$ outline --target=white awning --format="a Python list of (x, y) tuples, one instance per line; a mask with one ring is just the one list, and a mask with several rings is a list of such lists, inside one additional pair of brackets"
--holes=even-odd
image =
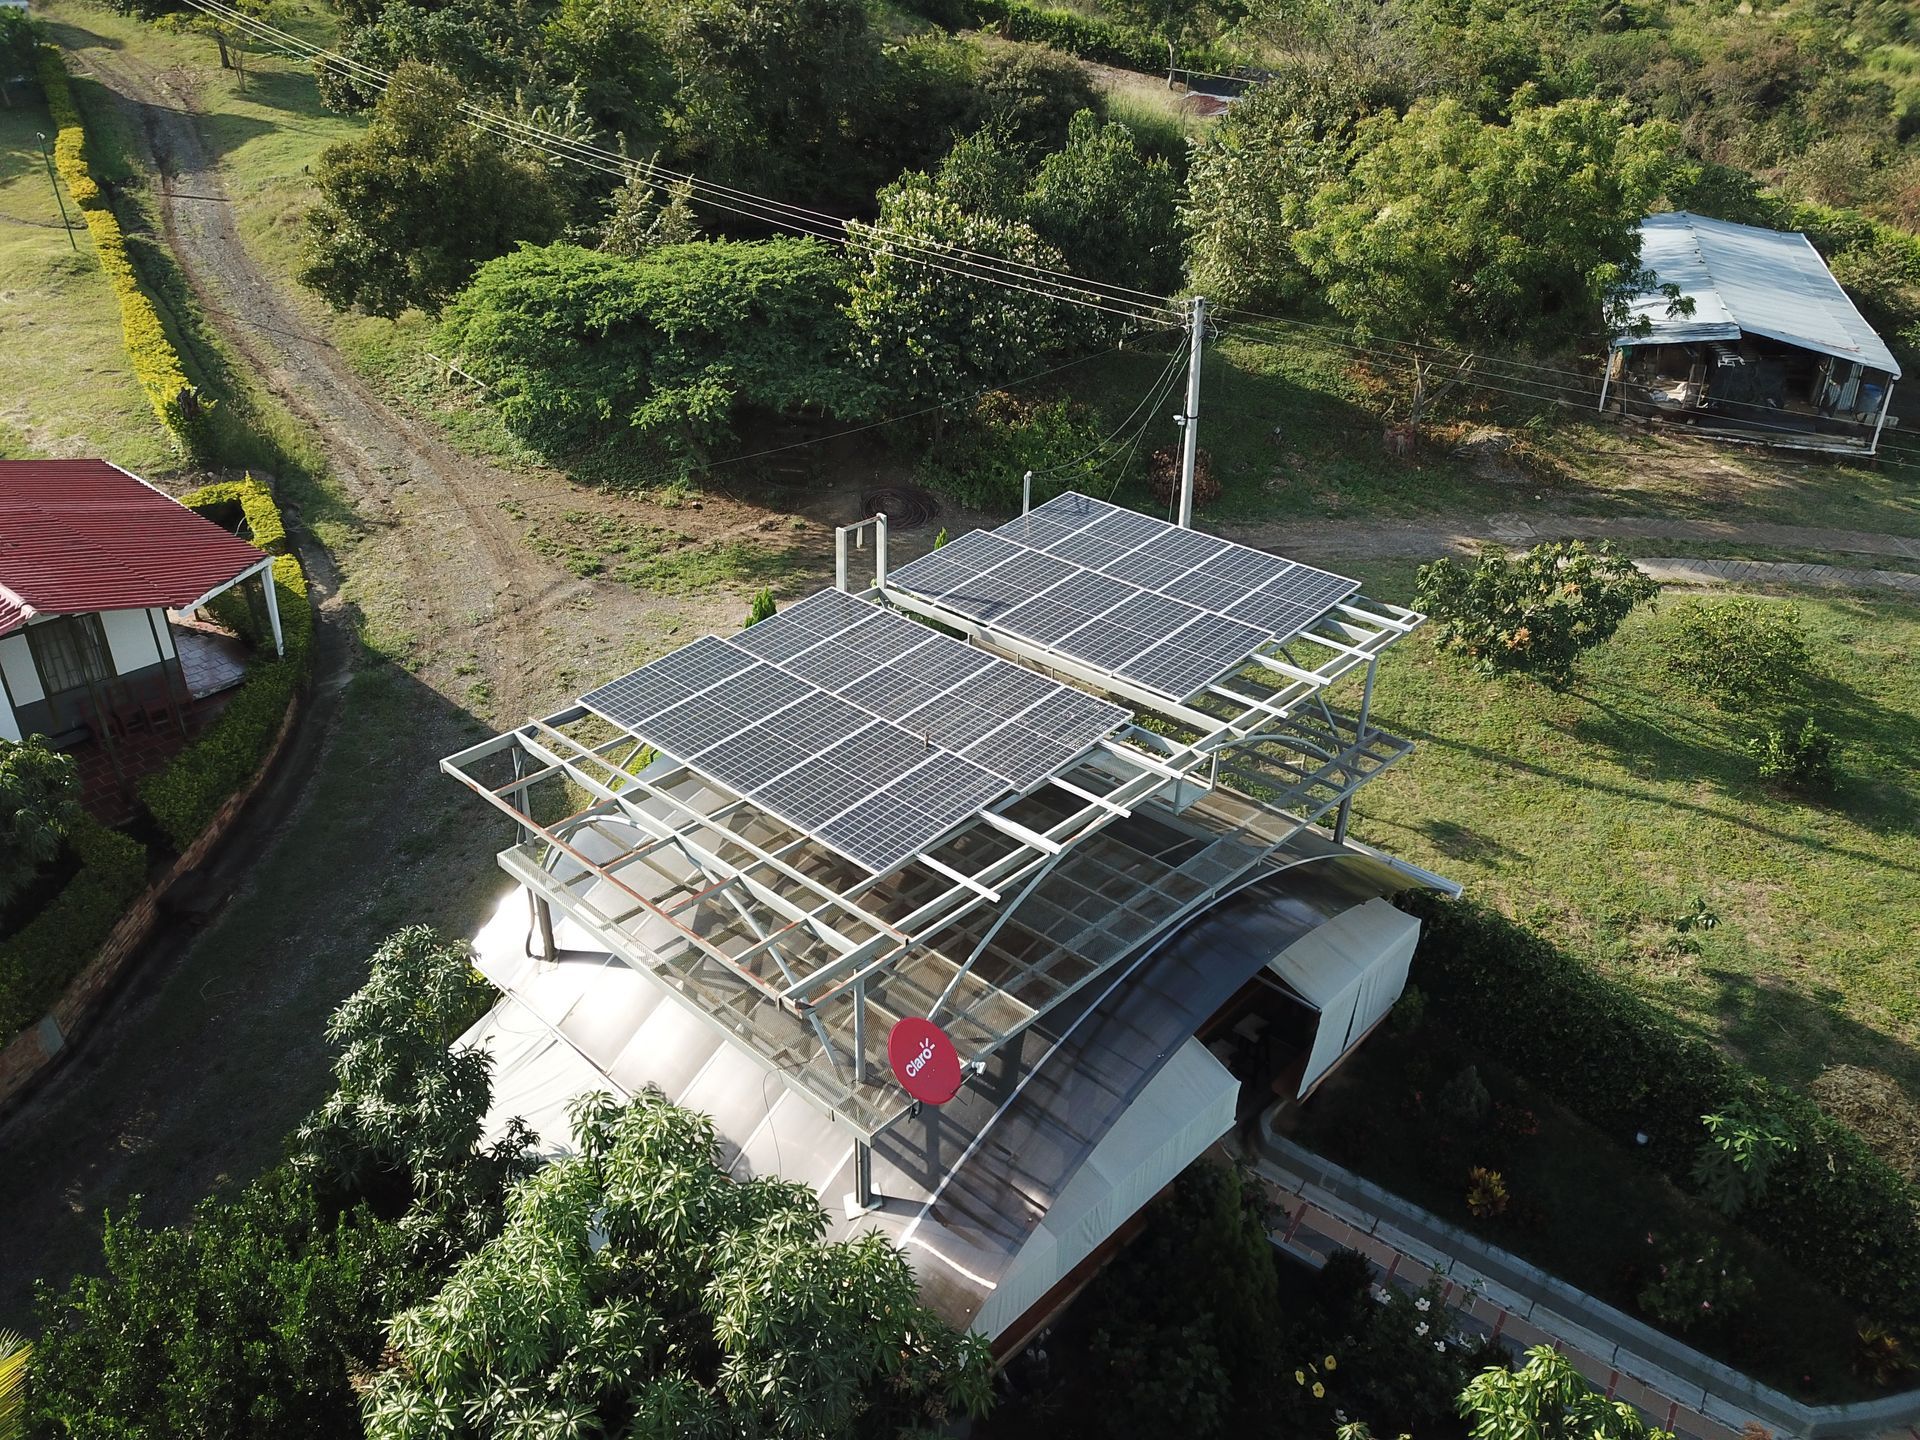
[(1267, 964), (1300, 997), (1320, 1012), (1321, 1017), (1299, 1091), (1304, 1096), (1388, 1011), (1403, 992), (1420, 928), (1419, 921), (1378, 898), (1341, 914), (1303, 937)]

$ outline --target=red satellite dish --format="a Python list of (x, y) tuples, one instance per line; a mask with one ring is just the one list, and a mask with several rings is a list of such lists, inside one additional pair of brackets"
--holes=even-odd
[(958, 1093), (962, 1080), (962, 1065), (956, 1049), (944, 1032), (929, 1020), (909, 1015), (897, 1022), (888, 1035), (888, 1055), (893, 1071), (906, 1091), (917, 1100), (937, 1105), (950, 1101)]

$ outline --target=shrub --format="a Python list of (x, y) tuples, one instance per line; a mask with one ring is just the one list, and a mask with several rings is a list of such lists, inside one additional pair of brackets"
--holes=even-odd
[(1641, 1311), (1663, 1325), (1682, 1330), (1734, 1313), (1752, 1297), (1755, 1288), (1752, 1276), (1732, 1257), (1718, 1237), (1702, 1236), (1663, 1246), (1654, 1262), (1655, 1271), (1635, 1299)]
[(1475, 1066), (1469, 1065), (1456, 1074), (1436, 1095), (1436, 1104), (1442, 1116), (1451, 1122), (1473, 1130), (1483, 1126), (1492, 1111), (1492, 1097)]
[(1796, 1143), (1779, 1121), (1744, 1102), (1735, 1102), (1722, 1112), (1701, 1117), (1708, 1133), (1696, 1156), (1691, 1178), (1699, 1191), (1730, 1217), (1764, 1196), (1771, 1173), (1779, 1160), (1792, 1153)]
[(1096, 476), (1092, 462), (1102, 439), (1089, 410), (1067, 399), (1027, 400), (999, 390), (980, 396), (964, 419), (921, 465), (926, 482), (966, 505), (989, 510), (1017, 509), (1022, 499), (1024, 472), (1034, 471), (1033, 501), (1035, 505), (1065, 490), (1084, 487)]
[(1836, 738), (1807, 717), (1797, 729), (1789, 724), (1771, 725), (1745, 742), (1747, 752), (1753, 759), (1760, 779), (1804, 790), (1831, 791), (1837, 783)]
[(1064, 143), (1071, 123), (1078, 112), (1099, 110), (1102, 96), (1083, 67), (1070, 56), (1041, 44), (1016, 44), (991, 53), (982, 61), (976, 83), (986, 117), (1008, 141), (1052, 152)]
[(1798, 607), (1744, 597), (1722, 600), (1687, 599), (1676, 606), (1671, 616), (1672, 636), (1667, 661), (1672, 671), (1695, 692), (1724, 706), (1774, 703), (1803, 693), (1811, 659)]
[(744, 623), (747, 628), (776, 614), (776, 603), (770, 587), (764, 587), (752, 596), (749, 612)]
[(244, 521), (244, 537), (266, 553), (278, 556), (291, 554), (291, 543), (280, 512), (269, 488), (249, 473), (242, 480), (216, 483), (190, 492), (180, 497), (180, 504), (203, 514), (225, 507), (237, 506)]
[(1474, 1166), (1469, 1172), (1466, 1200), (1470, 1213), (1478, 1219), (1492, 1219), (1505, 1215), (1510, 1203), (1509, 1191), (1501, 1172)]
[(147, 855), (139, 844), (81, 814), (69, 829), (68, 843), (81, 865), (56, 898), (15, 934), (0, 941), (0, 1039), (9, 1038), (37, 1020), (94, 954), (145, 881)]
[(22, 743), (0, 740), (0, 908), (26, 888), (39, 868), (55, 859), (67, 834), (80, 815), (80, 782), (73, 758), (56, 750), (41, 736), (30, 736)]
[(1702, 1117), (1742, 1101), (1775, 1118), (1795, 1147), (1769, 1173), (1769, 1201), (1742, 1216), (1748, 1231), (1871, 1317), (1894, 1327), (1920, 1324), (1920, 1291), (1910, 1278), (1920, 1271), (1920, 1191), (1889, 1167), (1856, 1135), (1804, 1097), (1763, 1081), (1626, 990), (1496, 912), (1473, 904), (1412, 891), (1396, 902), (1424, 921), (1415, 967), (1434, 1017), (1596, 1126), (1617, 1136), (1647, 1135), (1641, 1155), (1677, 1184), (1688, 1185)]
[(1424, 565), (1417, 574), (1416, 604), (1439, 623), (1439, 647), (1472, 656), (1487, 673), (1509, 670), (1537, 674), (1556, 686), (1569, 682), (1576, 657), (1611, 637), (1636, 605), (1653, 601), (1660, 589), (1608, 541), (1593, 549), (1578, 541), (1540, 544), (1515, 560), (1500, 552), (1484, 554), (1471, 571), (1449, 557)]
[(189, 380), (153, 303), (142, 290), (119, 223), (86, 163), (84, 126), (72, 96), (65, 67), (56, 49), (42, 47), (38, 68), (48, 109), (56, 129), (54, 163), (84, 218), (94, 242), (99, 262), (118, 298), (125, 345), (136, 377), (161, 423), (190, 451), (205, 442), (212, 403)]
[(276, 558), (273, 569), (285, 644), (283, 659), (256, 658), (241, 689), (208, 729), (161, 770), (142, 779), (138, 786), (141, 801), (175, 846), (183, 851), (203, 830), (220, 806), (257, 771), (306, 675), (313, 623), (306, 583), (297, 559), (287, 554)]

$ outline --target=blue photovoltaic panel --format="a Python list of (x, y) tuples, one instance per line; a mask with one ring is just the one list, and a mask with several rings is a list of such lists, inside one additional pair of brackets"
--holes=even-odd
[[(857, 598), (837, 591), (811, 597), (727, 640), (705, 637), (586, 696), (594, 712), (876, 873), (892, 870), (1008, 790), (1030, 788), (1130, 718), (1126, 713)], [(1033, 550), (954, 545), (979, 560), (1016, 559), (1022, 574), (1078, 576), (1075, 567)], [(988, 764), (961, 757), (958, 750), (976, 746)]]
[[(1004, 633), (1037, 643), (1181, 701), (1245, 661), (1260, 646), (1293, 638), (1359, 589), (1354, 581), (1070, 492), (980, 537), (987, 547), (960, 549), (973, 535), (943, 549), (937, 589), (910, 566), (893, 576), (903, 590), (913, 591)], [(1061, 581), (1051, 567), (1012, 560), (1001, 547), (1008, 542), (1079, 568)], [(1212, 626), (1205, 644), (1174, 638), (1201, 613), (1237, 623)], [(970, 576), (965, 567), (976, 558), (990, 562)], [(1144, 593), (1156, 604), (1129, 603)], [(1228, 653), (1246, 638), (1246, 650)]]

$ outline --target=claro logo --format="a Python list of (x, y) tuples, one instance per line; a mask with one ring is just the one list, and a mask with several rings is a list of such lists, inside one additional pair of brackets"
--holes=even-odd
[(909, 1016), (898, 1021), (889, 1033), (887, 1045), (889, 1063), (900, 1084), (915, 1100), (932, 1104), (943, 1104), (952, 1099), (960, 1088), (963, 1070), (958, 1052), (951, 1041), (937, 1025), (924, 1017)]

